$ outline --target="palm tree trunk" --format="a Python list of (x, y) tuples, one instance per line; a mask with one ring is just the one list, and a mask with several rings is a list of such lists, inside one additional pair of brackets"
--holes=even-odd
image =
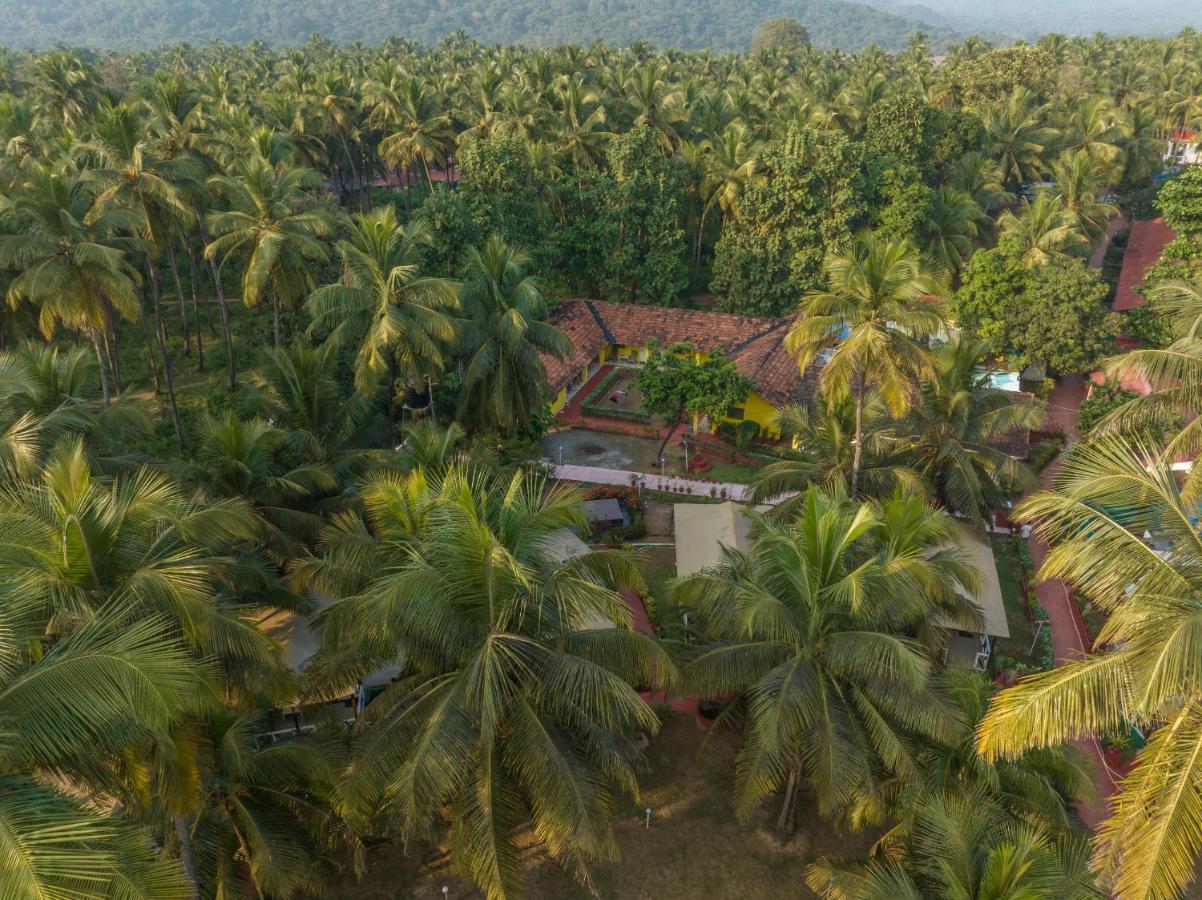
[(790, 770), (785, 789), (783, 802), (777, 820), (776, 826), (779, 833), (786, 836), (792, 833), (795, 823), (795, 813), (796, 801), (800, 779), (799, 764), (795, 763)]
[(162, 393), (162, 385), (159, 370), (159, 360), (152, 341), (150, 325), (147, 323), (146, 314), (142, 315), (142, 324), (146, 347), (148, 364), (152, 377), (154, 388), (154, 392), (157, 396)]
[(163, 365), (163, 379), (166, 390), (178, 447), (182, 453), (184, 447), (184, 439), (176, 399), (171, 371), (171, 363), (166, 344), (161, 305), (161, 295), (157, 272), (152, 258), (148, 251), (144, 257), (151, 285), (156, 338)]
[(433, 193), (434, 188), (427, 159), (424, 155), (420, 156), (425, 174), (430, 192)]
[(389, 370), (387, 404), (387, 413), (389, 425), (388, 446), (391, 447), (395, 445), (397, 432), (396, 427), (396, 409), (395, 398), (397, 369), (396, 364), (395, 354), (389, 352)]
[(273, 325), (274, 347), (279, 350), (281, 344), (281, 324), (280, 320), (281, 316), (280, 302), (278, 293), (273, 287), (272, 291), (273, 311)]
[[(227, 391), (233, 393), (236, 386), (236, 367), (229, 314), (217, 264), (215, 260), (208, 259), (208, 263), (213, 282), (218, 305), (227, 360)], [(198, 207), (197, 213), (203, 246), (209, 244), (209, 235), (204, 224), (203, 213)]]
[(96, 329), (90, 329), (90, 335), (96, 356), (98, 365), (98, 372), (102, 390), (103, 403), (106, 408), (109, 406), (111, 398), (107, 369), (101, 349), (100, 342)]
[(184, 345), (184, 352), (186, 356), (191, 356), (191, 335), (186, 305), (174, 250), (174, 246), (168, 246), (168, 257), (179, 306), (179, 314)]
[(116, 395), (120, 395), (123, 390), (116, 328), (112, 312), (112, 308), (107, 299), (102, 299), (102, 312), (104, 319), (104, 325), (101, 335), (113, 380), (113, 388)]
[(855, 378), (855, 433), (852, 471), (850, 481), (850, 498), (854, 500), (858, 499), (860, 470), (862, 465), (863, 417), (865, 394), (865, 378), (863, 373), (859, 373)]
[[(190, 243), (185, 239), (185, 248), (187, 252), (189, 266), (192, 308), (197, 345), (198, 361), (197, 372), (203, 372), (205, 368), (203, 333), (201, 322), (197, 280), (198, 274), (194, 252)], [(210, 320), (209, 325), (212, 331), (212, 325)]]
[(173, 819), (176, 835), (179, 842), (179, 852), (181, 865), (184, 871), (185, 877), (191, 886), (191, 893), (194, 898), (200, 898), (200, 887), (195, 868), (190, 829), (186, 820), (181, 816), (174, 816)]

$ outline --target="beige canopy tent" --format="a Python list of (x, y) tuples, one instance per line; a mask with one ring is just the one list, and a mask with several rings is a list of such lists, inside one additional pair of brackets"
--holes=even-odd
[(980, 572), (980, 584), (975, 592), (960, 591), (961, 595), (972, 602), (981, 613), (982, 621), (979, 632), (969, 632), (947, 622), (951, 634), (946, 649), (945, 659), (950, 664), (985, 669), (992, 649), (993, 639), (1010, 637), (1000, 581), (992, 548), (987, 537), (968, 524), (956, 522), (957, 544), (968, 555), (968, 562)]
[(674, 515), (677, 575), (683, 577), (721, 562), (721, 547), (726, 546), (745, 551), (749, 547), (752, 520), (747, 514), (747, 508), (734, 502), (729, 501), (719, 504), (680, 503), (674, 505)]

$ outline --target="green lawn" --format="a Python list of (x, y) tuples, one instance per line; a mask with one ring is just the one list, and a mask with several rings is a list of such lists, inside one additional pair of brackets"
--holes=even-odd
[(760, 470), (755, 467), (739, 463), (730, 463), (722, 461), (714, 461), (709, 471), (702, 473), (702, 477), (723, 482), (739, 484), (749, 484), (753, 482)]

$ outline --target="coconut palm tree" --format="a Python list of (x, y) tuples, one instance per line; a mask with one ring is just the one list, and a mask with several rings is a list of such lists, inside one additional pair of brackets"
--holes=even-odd
[(371, 107), (368, 122), (388, 133), (379, 144), (379, 153), (384, 162), (406, 172), (406, 199), (408, 203), (408, 172), (415, 163), (420, 163), (429, 187), (433, 191), (430, 163), (445, 159), (453, 144), (450, 115), (441, 108), (441, 102), (422, 78), (402, 76), (385, 84), (370, 81), (365, 98)]
[[(779, 410), (777, 422), (782, 437), (792, 442), (792, 453), (759, 469), (753, 483), (752, 501), (758, 504), (776, 500), (777, 504), (771, 515), (779, 519), (791, 518), (805, 501), (807, 487), (814, 485), (830, 490), (848, 490), (855, 452), (855, 404), (850, 396), (836, 404), (792, 405)], [(904, 447), (896, 426), (877, 394), (867, 396), (864, 412), (863, 453), (860, 475), (861, 494), (882, 500), (900, 488), (910, 493), (925, 495), (929, 489), (920, 475), (909, 466), (903, 457)]]
[(328, 259), (328, 251), (322, 239), (332, 228), (330, 217), (320, 210), (302, 208), (307, 192), (321, 183), (316, 173), (309, 169), (276, 167), (257, 156), (245, 162), (236, 175), (217, 176), (210, 180), (210, 187), (227, 201), (228, 209), (211, 213), (207, 222), (214, 239), (205, 247), (206, 258), (222, 260), (222, 265), (235, 258), (243, 260), (242, 287), (244, 305), (255, 306), (265, 291), (270, 293), (273, 306), (273, 328), (274, 346), (281, 346), (281, 305), (292, 305), (313, 290), (312, 264)]
[(907, 456), (911, 465), (929, 484), (942, 506), (982, 524), (992, 511), (1003, 508), (1007, 495), (1036, 487), (1035, 473), (1005, 449), (1006, 440), (1040, 426), (1046, 417), (1046, 406), (1041, 400), (991, 387), (984, 372), (989, 347), (986, 342), (954, 338), (937, 353), (935, 378), (922, 384), (920, 396), (898, 430), (908, 436)]
[(536, 280), (525, 272), (530, 258), (524, 253), (508, 246), (494, 234), (480, 248), (470, 247), (465, 255), (462, 297), (464, 322), (460, 338), (464, 362), (459, 402), (459, 419), (477, 426), (511, 432), (519, 426), (525, 426), (544, 405), (547, 379), (540, 354), (547, 353), (563, 358), (570, 350), (571, 342), (563, 332), (545, 321), (549, 312)]
[(355, 843), (335, 813), (337, 769), (341, 756), (333, 739), (296, 738), (263, 746), (260, 737), (268, 728), (265, 714), (239, 713), (222, 709), (204, 719), (196, 743), (199, 750), (196, 769), (199, 800), (189, 825), (199, 883), (204, 897), (291, 897), (318, 892), (355, 857)]
[(1056, 139), (1056, 132), (1042, 123), (1041, 111), (1036, 95), (1018, 86), (1002, 103), (987, 107), (982, 118), (987, 134), (989, 155), (1000, 163), (1005, 187), (1015, 193), (1022, 184), (1038, 180), (1043, 170), (1048, 149)]
[(135, 320), (138, 316), (137, 276), (121, 245), (120, 234), (136, 231), (138, 221), (128, 210), (114, 209), (100, 215), (88, 216), (91, 202), (86, 183), (69, 163), (50, 168), (34, 162), (24, 168), (27, 176), (4, 212), (11, 232), (0, 236), (0, 265), (15, 268), (19, 274), (9, 284), (7, 294), (10, 303), (24, 299), (37, 306), (41, 331), (48, 340), (61, 325), (85, 334), (92, 342), (105, 403), (111, 396), (109, 372), (117, 376), (115, 319)]
[(348, 395), (339, 377), (338, 342), (328, 341), (316, 347), (298, 343), (287, 349), (267, 349), (262, 362), (249, 378), (253, 401), (260, 414), (286, 433), (284, 449), (301, 461), (326, 466), (339, 484), (346, 484), (378, 455), (369, 449), (386, 437), (381, 419), (371, 402), (356, 391)]
[(634, 686), (663, 685), (672, 679), (673, 663), (650, 636), (633, 631), (630, 610), (616, 589), (640, 581), (631, 558), (617, 551), (588, 551), (569, 531), (583, 526), (581, 494), (521, 473), (496, 480), (453, 468), (431, 482), (423, 471), (369, 479), (361, 494), (365, 518), (343, 519), (325, 539), (321, 557), (299, 567), (298, 576), (338, 598), (323, 615), (323, 651), (314, 670), (336, 692), (371, 670), (403, 662), (403, 674), (368, 707), (355, 726), (356, 758), (343, 789), (348, 807), (361, 816), (381, 816), (406, 838), (445, 836), (455, 859), (490, 898), (518, 896), (523, 878), (516, 837), (531, 826), (551, 855), (583, 875), (589, 863), (616, 857), (611, 811), (620, 796), (637, 795), (632, 730), (655, 730), (659, 722)]
[[(337, 492), (339, 484), (325, 463), (304, 460), (299, 446), (289, 446), (289, 433), (262, 419), (245, 420), (231, 410), (220, 416), (206, 414), (199, 422), (195, 460), (184, 464), (181, 473), (185, 480), (200, 486), (209, 497), (234, 499), (249, 504), (261, 525), (264, 544), (269, 555), (280, 567), (297, 555), (303, 543), (315, 541), (324, 522), (313, 505), (319, 499)], [(303, 444), (303, 438), (296, 438), (297, 444)]]
[(803, 782), (814, 792), (821, 814), (868, 818), (881, 807), (882, 778), (919, 779), (921, 741), (952, 741), (955, 717), (931, 690), (932, 663), (927, 651), (912, 635), (949, 617), (964, 624), (978, 616), (956, 593), (957, 585), (973, 589), (979, 576), (952, 543), (952, 521), (917, 497), (902, 494), (882, 503), (849, 501), (844, 493), (810, 487), (793, 519), (777, 523), (760, 520), (747, 552), (724, 547), (720, 564), (676, 584), (672, 601), (697, 612), (709, 642), (689, 662), (682, 675), (684, 685), (704, 696), (734, 695), (726, 707), (747, 717), (736, 775), (736, 811), (745, 817), (772, 792), (785, 791), (777, 826), (789, 831), (798, 792)]
[(0, 721), (0, 879), (5, 894), (12, 897), (66, 897), (94, 900), (133, 895), (154, 900), (182, 900), (191, 894), (181, 866), (151, 849), (149, 835), (120, 806), (103, 802), (120, 758), (164, 735), (173, 722), (194, 708), (199, 697), (208, 691), (204, 673), (165, 617), (135, 614), (122, 601), (60, 635), (47, 634), (36, 598), (9, 594), (0, 610)]
[(1052, 164), (1052, 176), (1066, 210), (1075, 217), (1091, 246), (1097, 243), (1105, 233), (1111, 219), (1118, 215), (1118, 209), (1112, 204), (1098, 200), (1105, 188), (1105, 165), (1087, 150), (1082, 149), (1070, 154), (1064, 154)]
[[(1167, 453), (1175, 459), (1195, 458), (1202, 449), (1202, 419), (1182, 414), (1189, 410), (1202, 409), (1202, 278), (1170, 278), (1151, 287), (1149, 298), (1168, 323), (1174, 340), (1167, 348), (1138, 348), (1108, 360), (1104, 367), (1107, 378), (1116, 381), (1131, 378), (1142, 380), (1152, 386), (1148, 394), (1135, 397), (1105, 416), (1095, 429), (1098, 433), (1157, 430), (1168, 439)], [(1187, 490), (1191, 496), (1202, 493), (1196, 466), (1187, 477)]]
[(965, 191), (945, 185), (935, 189), (926, 219), (920, 226), (920, 239), (927, 252), (945, 270), (955, 277), (972, 254), (981, 235), (981, 225), (989, 220), (971, 195)]
[(127, 398), (113, 404), (105, 404), (98, 392), (97, 363), (86, 349), (63, 350), (43, 344), (25, 343), (13, 350), (0, 352), (0, 468), (9, 479), (27, 479), (37, 471), (51, 447), (60, 439), (71, 434), (85, 436), (90, 450), (103, 457), (126, 454), (129, 441), (150, 434), (154, 422), (141, 404)]
[(231, 547), (257, 539), (257, 527), (242, 504), (228, 500), (205, 503), (186, 494), (165, 475), (146, 469), (111, 480), (95, 477), (77, 438), (54, 449), (38, 479), (0, 487), (0, 597), (4, 603), (27, 601), (47, 636), (60, 636), (115, 607), (125, 616), (169, 621), (195, 655), (218, 661), (231, 694), (254, 691), (279, 671), (278, 649), (252, 625), (248, 613), (256, 599), (233, 592)]
[(146, 279), (150, 288), (150, 304), (154, 319), (154, 331), (178, 447), (183, 448), (183, 433), (177, 405), (161, 310), (161, 293), (157, 265), (158, 255), (170, 246), (172, 237), (194, 220), (195, 213), (184, 199), (184, 192), (196, 183), (200, 173), (194, 162), (186, 157), (166, 158), (158, 154), (152, 143), (147, 117), (143, 108), (124, 104), (110, 109), (96, 125), (93, 137), (78, 148), (77, 153), (90, 166), (83, 176), (95, 186), (96, 194), (86, 221), (94, 222), (114, 211), (120, 211), (132, 217), (135, 236), (139, 239)]
[(922, 753), (923, 779), (901, 790), (892, 805), (899, 822), (877, 844), (895, 846), (904, 842), (914, 823), (914, 814), (924, 798), (974, 797), (984, 795), (988, 803), (1013, 822), (1035, 826), (1052, 836), (1068, 835), (1080, 829), (1071, 806), (1075, 801), (1095, 799), (1094, 771), (1084, 755), (1073, 747), (1059, 746), (1032, 749), (1013, 759), (988, 759), (977, 752), (975, 731), (987, 712), (996, 688), (986, 672), (949, 667), (939, 677), (939, 690), (957, 712), (958, 728), (952, 743), (931, 742)]
[(1099, 900), (1103, 896), (1088, 869), (1087, 843), (1080, 837), (1056, 837), (1034, 826), (1013, 823), (990, 801), (985, 791), (968, 796), (934, 796), (924, 800), (916, 811), (908, 845), (892, 855), (851, 867), (838, 867), (825, 860), (810, 866), (805, 879), (810, 888), (827, 900), (922, 900), (935, 897), (971, 900), (1023, 900), (1054, 897), (1069, 900)]
[(1202, 830), (1202, 812), (1197, 804), (1198, 760), (1202, 752), (1202, 692), (1196, 672), (1199, 654), (1194, 635), (1199, 606), (1202, 538), (1194, 524), (1196, 501), (1185, 494), (1169, 457), (1150, 444), (1111, 435), (1078, 445), (1054, 479), (1051, 489), (1028, 498), (1015, 512), (1053, 546), (1040, 569), (1040, 578), (1061, 578), (1108, 615), (1091, 653), (1001, 692), (978, 730), (978, 747), (987, 760), (1013, 758), (1027, 750), (1134, 725), (1151, 734), (1111, 803), (1111, 813), (1098, 832), (1093, 864), (1105, 884), (1120, 898), (1176, 897), (1194, 878)]
[(429, 241), (420, 225), (401, 226), (392, 205), (352, 217), (350, 238), (339, 242), (336, 248), (344, 266), (341, 282), (321, 287), (309, 297), (305, 308), (312, 317), (311, 333), (331, 332), (335, 340), (359, 344), (354, 366), (356, 388), (367, 397), (377, 392), (381, 380), (387, 375), (390, 419), (396, 420), (393, 412), (397, 378), (416, 380), (443, 371), (456, 331), (451, 315), (460, 308), (455, 284), (446, 279), (421, 275), (420, 246)]
[(1012, 200), (1015, 196), (1004, 188), (1004, 177), (1000, 164), (978, 151), (971, 151), (959, 159), (952, 170), (950, 182), (951, 187), (968, 193), (980, 209), (987, 214), (992, 214)]
[(1024, 199), (1018, 211), (1006, 210), (998, 220), (1002, 237), (1012, 242), (1015, 253), (1021, 256), (1025, 267), (1034, 268), (1046, 265), (1056, 259), (1068, 256), (1085, 256), (1089, 254), (1091, 246), (1081, 222), (1073, 212), (1068, 209), (1062, 196), (1056, 191), (1042, 189), (1036, 192), (1033, 202)]
[(934, 375), (933, 361), (921, 341), (937, 332), (943, 322), (941, 305), (934, 295), (939, 289), (938, 282), (913, 246), (905, 242), (882, 240), (867, 232), (829, 254), (824, 265), (827, 289), (809, 292), (801, 301), (801, 314), (792, 325), (786, 339), (788, 350), (796, 356), (803, 372), (823, 353), (830, 352), (818, 378), (826, 401), (833, 404), (852, 396), (855, 408), (854, 449), (849, 489), (852, 498), (859, 496), (865, 431), (864, 415), (870, 390), (875, 389), (892, 415), (899, 417), (909, 410), (916, 380)]

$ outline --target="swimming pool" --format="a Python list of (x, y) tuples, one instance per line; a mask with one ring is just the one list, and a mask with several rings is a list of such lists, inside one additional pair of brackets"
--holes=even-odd
[(989, 371), (978, 368), (977, 373), (986, 377), (989, 386), (996, 389), (1017, 392), (1021, 390), (1020, 381), (1020, 373), (1004, 371)]

